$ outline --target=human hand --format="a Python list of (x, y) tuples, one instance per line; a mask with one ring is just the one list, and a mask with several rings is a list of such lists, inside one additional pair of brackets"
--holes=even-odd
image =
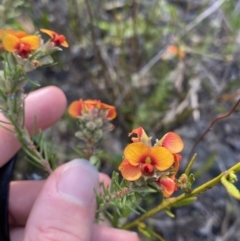
[[(140, 241), (135, 233), (116, 229), (101, 225), (94, 224), (95, 206), (95, 200), (94, 189), (98, 189), (99, 181), (109, 182), (109, 178), (106, 175), (97, 173), (96, 169), (84, 160), (75, 160), (57, 168), (49, 177), (46, 181), (15, 181), (10, 184), (9, 211), (9, 221), (11, 228), (11, 241), (23, 241), (36, 240), (46, 241), (51, 240), (66, 241), (106, 241), (110, 240), (119, 241), (123, 240)], [(35, 117), (37, 117), (37, 129), (45, 129), (55, 123), (61, 116), (65, 110), (66, 100), (62, 91), (55, 87), (46, 87), (31, 93), (26, 99), (26, 125), (30, 132), (36, 130), (35, 121)], [(0, 128), (0, 151), (1, 155), (0, 162), (1, 167), (19, 150), (20, 145), (12, 133), (3, 128)], [(0, 115), (0, 121), (6, 119)]]

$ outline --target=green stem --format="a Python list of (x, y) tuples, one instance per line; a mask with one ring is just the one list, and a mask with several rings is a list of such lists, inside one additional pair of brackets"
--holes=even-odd
[[(196, 196), (209, 189), (215, 186), (222, 181), (221, 180), (221, 179), (224, 174), (225, 173), (221, 173), (221, 174), (207, 182), (196, 188), (192, 190), (193, 191), (189, 194), (182, 194), (177, 197), (166, 199), (159, 205), (156, 207), (148, 211), (133, 221), (122, 226), (123, 229), (130, 229), (134, 227), (139, 225), (139, 223), (148, 218), (163, 210), (164, 210), (174, 204), (187, 198)], [(238, 163), (226, 171), (227, 172), (232, 171), (236, 172), (240, 171), (240, 162)]]
[[(23, 90), (20, 94), (20, 91), (17, 96), (13, 94), (14, 98), (13, 99), (9, 98), (8, 97), (8, 101), (5, 102), (8, 111), (3, 112), (13, 126), (14, 130), (19, 141), (22, 145), (23, 149), (27, 155), (28, 155), (34, 160), (38, 163), (40, 163), (48, 173), (52, 173), (52, 170), (48, 161), (44, 159), (41, 152), (38, 151), (37, 148), (33, 142), (28, 131), (24, 125), (24, 114), (25, 110), (23, 107), (24, 105), (22, 97), (23, 95)], [(19, 113), (19, 111), (21, 111), (24, 113)]]

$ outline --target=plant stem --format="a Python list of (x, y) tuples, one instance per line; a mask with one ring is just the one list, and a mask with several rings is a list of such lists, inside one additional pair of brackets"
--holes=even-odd
[(19, 90), (18, 94), (17, 95), (13, 94), (13, 98), (8, 98), (8, 99), (5, 103), (5, 109), (9, 111), (3, 111), (3, 113), (9, 120), (13, 127), (14, 131), (26, 154), (33, 158), (36, 162), (40, 163), (48, 173), (51, 173), (52, 171), (51, 167), (49, 163), (43, 156), (41, 152), (39, 152), (36, 146), (32, 140), (28, 131), (24, 125), (24, 120), (25, 122), (24, 116), (25, 110), (24, 105), (23, 90)]
[[(178, 202), (190, 197), (194, 197), (211, 188), (215, 186), (219, 183), (221, 182), (221, 180), (222, 176), (226, 173), (221, 173), (221, 174), (207, 182), (196, 188), (192, 190), (193, 191), (189, 194), (182, 194), (177, 197), (166, 199), (159, 205), (152, 209), (148, 211), (133, 221), (122, 226), (123, 229), (130, 229), (136, 226), (141, 222), (146, 219), (165, 209)], [(227, 172), (233, 171), (237, 172), (240, 171), (240, 162), (239, 162), (226, 171)]]

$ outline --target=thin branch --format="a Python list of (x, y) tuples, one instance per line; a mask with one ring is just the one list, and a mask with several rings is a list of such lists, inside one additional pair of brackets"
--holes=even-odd
[(208, 8), (204, 11), (196, 18), (186, 26), (185, 30), (185, 34), (190, 31), (206, 18), (209, 16), (219, 8), (220, 8), (220, 6), (227, 0), (217, 0), (219, 1), (215, 1), (214, 4), (213, 4)]
[(214, 119), (208, 127), (204, 132), (197, 140), (193, 146), (190, 152), (189, 157), (191, 157), (194, 151), (197, 146), (203, 139), (210, 130), (211, 130), (215, 123), (219, 121), (227, 118), (233, 113), (240, 103), (240, 98), (227, 114), (225, 114), (221, 115)]

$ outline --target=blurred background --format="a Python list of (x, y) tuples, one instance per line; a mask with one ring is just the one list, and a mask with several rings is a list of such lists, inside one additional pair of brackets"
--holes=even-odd
[[(28, 73), (32, 80), (39, 82), (41, 86), (54, 85), (62, 89), (67, 96), (68, 104), (77, 99), (99, 99), (108, 104), (116, 106), (118, 115), (114, 122), (115, 128), (101, 145), (104, 151), (101, 155), (102, 162), (101, 171), (111, 175), (112, 171), (117, 169), (122, 157), (123, 148), (130, 142), (127, 134), (135, 127), (142, 126), (150, 136), (159, 138), (169, 131), (175, 131), (181, 136), (185, 144), (180, 173), (184, 170), (190, 158), (189, 154), (195, 142), (217, 116), (228, 112), (240, 97), (240, 0), (234, 0), (74, 0), (40, 0), (36, 1), (2, 0), (0, 7), (0, 27), (20, 29), (33, 34), (40, 28), (50, 29), (66, 36), (70, 47), (58, 53), (54, 57), (58, 64), (52, 67), (44, 68)], [(153, 239), (143, 237), (142, 240), (191, 241), (239, 241), (240, 214), (238, 201), (228, 196), (224, 188), (218, 186), (201, 195), (194, 204), (173, 210), (175, 219), (168, 217), (165, 213), (161, 213), (147, 220), (146, 224), (164, 238)], [(240, 160), (240, 114), (238, 109), (228, 118), (217, 122), (195, 151), (198, 155), (193, 171), (196, 178), (195, 187), (216, 176)], [(66, 113), (58, 123), (44, 134), (49, 141), (54, 143), (53, 149), (57, 152), (59, 165), (78, 156), (73, 149), (79, 142), (75, 137), (76, 123)], [(41, 179), (44, 175), (24, 162), (20, 162), (15, 174), (15, 179)], [(156, 194), (149, 197), (144, 203), (146, 209), (156, 206), (161, 199)], [(29, 85), (25, 91), (30, 91), (33, 87)]]

